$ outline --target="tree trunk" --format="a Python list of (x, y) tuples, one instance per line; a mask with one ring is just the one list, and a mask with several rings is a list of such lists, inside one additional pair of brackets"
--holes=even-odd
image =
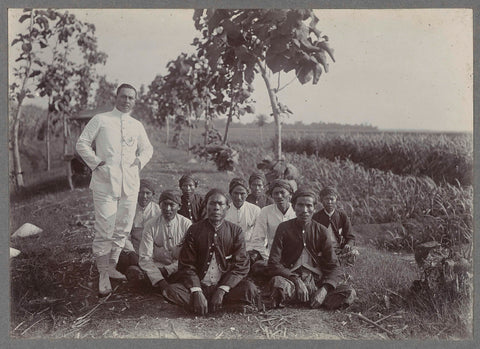
[(192, 129), (191, 125), (189, 125), (188, 136), (188, 151), (189, 155), (191, 152), (190, 147), (191, 149), (191, 137)]
[(47, 112), (45, 135), (46, 155), (46, 167), (47, 171), (50, 171), (51, 167), (50, 140), (50, 121), (51, 115), (50, 110), (51, 110), (50, 106), (51, 102), (51, 98), (50, 97), (49, 105), (49, 109)]
[(229, 126), (232, 120), (233, 113), (234, 101), (232, 97), (231, 99), (231, 103), (229, 113), (227, 120), (225, 131), (222, 144), (225, 145), (226, 143), (228, 134)]
[(192, 109), (190, 104), (187, 104), (187, 115), (188, 137), (188, 154), (192, 153), (191, 152), (190, 147), (191, 149), (191, 139), (192, 127), (190, 120), (191, 122), (191, 117)]
[(276, 159), (277, 161), (281, 160), (282, 155), (281, 142), (281, 126), (280, 113), (277, 106), (277, 100), (276, 95), (273, 89), (272, 89), (270, 81), (267, 75), (267, 72), (264, 66), (263, 67), (261, 63), (257, 63), (258, 66), (261, 72), (262, 77), (266, 85), (271, 105), (276, 127), (275, 134), (275, 143)]
[(260, 127), (260, 131), (261, 141), (262, 147), (264, 145), (263, 134), (263, 127)]
[(63, 153), (64, 157), (67, 155), (68, 151), (68, 130), (67, 117), (65, 112), (62, 112), (63, 130)]
[(208, 100), (207, 102), (207, 106), (205, 110), (205, 128), (204, 143), (204, 147), (206, 147), (208, 143), (209, 125), (208, 105)]
[(18, 109), (16, 114), (14, 118), (13, 131), (13, 164), (14, 168), (15, 184), (17, 189), (21, 189), (25, 186), (23, 178), (23, 174), (21, 166), (20, 154), (19, 149), (19, 136), (18, 138), (19, 132), (20, 120), (23, 98), (19, 103)]
[(169, 137), (169, 117), (167, 114), (166, 119), (166, 144), (168, 147)]
[[(25, 186), (23, 178), (23, 174), (21, 166), (21, 162), (19, 148), (19, 142), (18, 135), (19, 137), (20, 120), (22, 108), (23, 101), (25, 97), (26, 93), (26, 83), (29, 78), (32, 61), (31, 60), (31, 56), (29, 53), (27, 61), (27, 66), (25, 72), (25, 74), (19, 94), (17, 111), (14, 117), (13, 136), (13, 159), (15, 176), (16, 188), (19, 189), (23, 189)], [(31, 36), (33, 25), (34, 12), (31, 10), (30, 23), (30, 31), (29, 40), (30, 44), (32, 43)]]

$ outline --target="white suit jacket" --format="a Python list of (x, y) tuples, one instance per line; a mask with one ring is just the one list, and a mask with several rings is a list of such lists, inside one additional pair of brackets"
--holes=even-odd
[[(76, 147), (77, 152), (92, 170), (92, 176), (90, 188), (94, 191), (117, 197), (137, 194), (139, 190), (139, 166), (131, 166), (138, 157), (142, 169), (151, 158), (153, 153), (153, 148), (141, 122), (115, 108), (110, 112), (95, 115), (85, 127), (77, 142)], [(105, 165), (96, 168), (101, 161), (105, 161)], [(95, 141), (95, 151), (91, 145)]]

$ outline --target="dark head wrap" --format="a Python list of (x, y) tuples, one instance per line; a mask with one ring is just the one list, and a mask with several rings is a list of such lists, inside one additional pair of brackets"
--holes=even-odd
[(299, 197), (312, 197), (314, 200), (314, 204), (318, 203), (317, 202), (317, 195), (315, 191), (312, 188), (308, 187), (303, 187), (299, 189), (293, 194), (291, 201), (293, 206), (295, 205), (296, 201)]
[(229, 185), (229, 193), (231, 193), (235, 187), (240, 186), (244, 187), (247, 191), (248, 193), (249, 191), (249, 187), (247, 183), (243, 178), (238, 178), (238, 177), (232, 179)]
[(249, 186), (253, 181), (257, 180), (261, 180), (263, 183), (263, 185), (266, 185), (267, 181), (264, 173), (259, 171), (252, 173), (250, 177), (249, 178)]
[(230, 204), (231, 200), (229, 195), (222, 190), (217, 188), (212, 188), (205, 196), (204, 203), (207, 204), (210, 197), (216, 194), (217, 194), (221, 195), (225, 197), (228, 205)]
[(320, 191), (320, 197), (322, 198), (326, 196), (332, 195), (338, 197), (339, 195), (337, 191), (334, 187), (328, 186), (324, 188)]
[(274, 179), (270, 184), (268, 191), (268, 195), (272, 195), (273, 190), (277, 187), (278, 187), (282, 188), (286, 190), (291, 194), (293, 194), (293, 189), (289, 182), (287, 180), (281, 179)]
[(160, 203), (165, 200), (170, 200), (180, 205), (181, 205), (181, 195), (178, 191), (174, 190), (164, 190), (160, 195), (159, 199), (159, 203)]
[(148, 179), (141, 179), (140, 182), (140, 188), (146, 188), (153, 192), (154, 195), (155, 193), (155, 186), (154, 182)]
[(198, 180), (193, 177), (193, 176), (189, 174), (186, 174), (182, 176), (179, 181), (179, 185), (180, 187), (186, 182), (190, 181), (194, 183), (195, 187), (199, 186), (198, 185)]

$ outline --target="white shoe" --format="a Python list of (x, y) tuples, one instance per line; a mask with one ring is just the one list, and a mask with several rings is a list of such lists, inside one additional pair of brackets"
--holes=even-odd
[(122, 280), (127, 280), (126, 276), (118, 271), (117, 269), (116, 271), (116, 265), (111, 263), (109, 266), (108, 270), (108, 274), (111, 279)]
[(100, 297), (104, 297), (110, 294), (112, 291), (110, 280), (108, 272), (104, 271), (99, 273), (99, 295)]

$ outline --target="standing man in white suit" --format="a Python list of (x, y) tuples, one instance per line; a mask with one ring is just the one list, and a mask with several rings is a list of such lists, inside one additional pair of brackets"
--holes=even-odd
[(115, 107), (112, 111), (95, 115), (85, 127), (77, 142), (76, 147), (78, 153), (92, 170), (92, 176), (90, 187), (92, 189), (95, 213), (95, 235), (92, 245), (92, 249), (99, 273), (99, 295), (104, 296), (112, 292), (110, 279), (125, 279), (125, 276), (116, 270), (117, 262), (133, 223), (139, 189), (139, 173), (152, 157), (153, 149), (142, 123), (129, 115), (135, 104), (137, 93), (133, 86), (126, 84), (121, 84), (117, 89)]

